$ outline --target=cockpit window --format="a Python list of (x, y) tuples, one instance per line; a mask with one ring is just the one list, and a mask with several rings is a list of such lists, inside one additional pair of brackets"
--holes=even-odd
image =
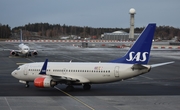
[(28, 48), (24, 48), (24, 50), (28, 50)]
[(20, 70), (20, 68), (15, 69), (18, 70)]

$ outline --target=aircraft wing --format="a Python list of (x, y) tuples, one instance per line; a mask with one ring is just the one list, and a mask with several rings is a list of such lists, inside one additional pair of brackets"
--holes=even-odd
[(30, 48), (29, 52), (30, 50), (30, 52), (33, 51), (39, 51), (44, 49), (38, 49)]
[(79, 83), (77, 82), (83, 83), (87, 83), (91, 82), (87, 79), (83, 77), (78, 76), (78, 77), (69, 76), (55, 75), (49, 75), (54, 79), (52, 80), (59, 81), (66, 81), (75, 82)]
[(37, 52), (39, 50), (29, 50), (29, 52), (35, 52), (36, 51)]
[(19, 50), (7, 49), (0, 49), (3, 51), (13, 51), (11, 50), (15, 51), (19, 51)]
[(31, 52), (38, 51), (36, 52), (41, 51), (54, 51), (56, 49), (33, 49), (29, 50)]
[(152, 68), (165, 65), (170, 64), (175, 62), (173, 61), (169, 62), (161, 63), (156, 64), (152, 64), (151, 67)]
[(12, 51), (17, 53), (21, 53), (21, 50), (17, 50), (9, 49), (3, 49), (3, 51), (8, 51), (12, 52)]
[[(2, 49), (2, 51), (12, 51), (14, 49)], [(15, 50), (13, 51), (17, 51), (19, 50)]]
[(3, 49), (0, 51), (12, 51), (12, 49)]

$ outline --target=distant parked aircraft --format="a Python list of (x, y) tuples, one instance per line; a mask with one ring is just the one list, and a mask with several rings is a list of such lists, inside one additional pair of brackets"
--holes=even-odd
[(22, 42), (22, 30), (20, 30), (20, 35), (21, 33), (20, 38), (20, 44), (18, 46), (18, 50), (8, 49), (2, 49), (5, 51), (6, 50), (11, 51), (10, 54), (14, 56), (16, 56), (23, 55), (27, 57), (33, 55), (37, 55), (38, 54), (37, 50), (30, 50), (30, 47), (26, 45)]

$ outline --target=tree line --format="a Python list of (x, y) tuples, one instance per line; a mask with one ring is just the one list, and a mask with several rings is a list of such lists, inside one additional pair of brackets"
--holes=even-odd
[(4, 39), (5, 38), (9, 38), (11, 35), (11, 29), (8, 25), (4, 25), (0, 24), (0, 38)]
[[(129, 28), (95, 28), (86, 26), (82, 27), (78, 26), (71, 26), (63, 24), (63, 25), (58, 24), (40, 23), (30, 23), (23, 26), (14, 27), (12, 30), (8, 25), (4, 25), (0, 24), (0, 38), (12, 38), (15, 36), (19, 36), (19, 29), (22, 29), (23, 31), (23, 35), (24, 35), (28, 38), (35, 37), (48, 38), (52, 38), (57, 39), (62, 36), (75, 35), (84, 38), (95, 36), (94, 38), (100, 39), (101, 34), (106, 33), (110, 33), (119, 30), (125, 31), (125, 32), (129, 33)], [(171, 39), (175, 36), (178, 36), (176, 37), (180, 38), (180, 29), (169, 26), (159, 26), (157, 28), (156, 27), (155, 38), (164, 39)], [(143, 31), (144, 27), (138, 27), (134, 29), (135, 34), (136, 33), (140, 33)]]

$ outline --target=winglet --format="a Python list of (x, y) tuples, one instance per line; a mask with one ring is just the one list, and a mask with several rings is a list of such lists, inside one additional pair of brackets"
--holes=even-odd
[(49, 59), (46, 59), (39, 74), (42, 75), (46, 75), (47, 66), (48, 60)]
[(136, 64), (147, 64), (149, 60), (149, 58), (152, 42), (154, 36), (156, 25), (155, 23), (150, 23), (144, 30), (134, 44), (131, 48), (125, 55), (124, 57), (116, 59), (111, 61), (113, 63), (119, 63)]

